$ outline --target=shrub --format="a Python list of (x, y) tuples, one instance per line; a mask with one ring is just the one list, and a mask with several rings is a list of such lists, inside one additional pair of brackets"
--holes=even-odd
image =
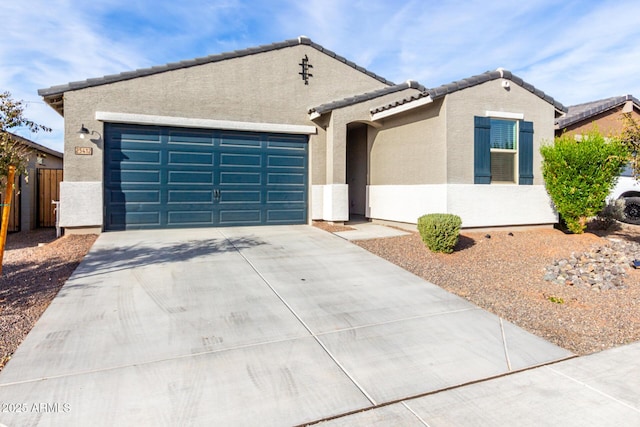
[(422, 215), (418, 220), (418, 227), (422, 240), (432, 252), (452, 253), (458, 241), (460, 228), (462, 223), (460, 216), (449, 214), (436, 214)]
[(577, 141), (573, 136), (566, 134), (556, 138), (553, 145), (543, 145), (540, 150), (543, 157), (543, 175), (546, 189), (555, 205), (558, 212), (565, 221), (569, 231), (578, 234), (584, 232), (588, 218), (597, 214), (604, 206), (606, 198), (613, 187), (628, 158), (628, 151), (619, 139), (605, 139), (595, 128)]

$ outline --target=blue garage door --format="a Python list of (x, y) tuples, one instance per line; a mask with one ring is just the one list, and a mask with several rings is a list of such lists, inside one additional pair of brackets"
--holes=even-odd
[(105, 128), (105, 229), (110, 230), (254, 225), (301, 224), (307, 223), (308, 161), (308, 145), (306, 136), (125, 125), (107, 124)]

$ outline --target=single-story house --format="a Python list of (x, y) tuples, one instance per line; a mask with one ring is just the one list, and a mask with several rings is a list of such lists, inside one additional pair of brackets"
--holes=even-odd
[(640, 121), (640, 101), (632, 95), (623, 95), (584, 103), (567, 107), (567, 111), (565, 115), (557, 119), (556, 124), (556, 137), (565, 132), (579, 135), (589, 131), (595, 125), (603, 135), (617, 135), (622, 131), (623, 127), (622, 115), (629, 112), (635, 120)]
[(554, 138), (554, 122), (566, 110), (560, 103), (503, 68), (430, 89), (414, 81), (395, 84), (303, 37), (293, 40), (50, 87), (38, 91), (45, 101), (65, 118), (65, 177), (61, 187), (61, 225), (69, 232), (154, 228), (308, 223), (312, 220), (342, 222), (357, 214), (375, 220), (415, 223), (423, 213), (453, 213), (461, 216), (464, 227), (553, 225), (558, 219), (543, 185), (539, 145)]
[[(52, 200), (57, 200), (59, 191), (58, 186), (58, 180), (62, 178), (63, 162), (63, 154), (47, 147), (15, 134), (9, 133), (12, 139), (29, 150), (27, 169), (27, 174), (16, 177), (12, 199), (12, 204), (10, 212), (9, 231), (29, 231), (41, 227), (55, 226), (55, 215)], [(4, 198), (4, 194), (1, 194), (0, 199)]]

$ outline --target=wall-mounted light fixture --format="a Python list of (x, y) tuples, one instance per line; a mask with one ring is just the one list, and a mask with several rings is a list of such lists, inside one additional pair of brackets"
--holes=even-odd
[(88, 136), (92, 134), (91, 133), (82, 123), (80, 130), (76, 133), (78, 134), (80, 139), (84, 139)]
[(94, 130), (90, 131), (82, 124), (80, 129), (77, 133), (80, 139), (85, 139), (95, 134), (97, 137), (88, 139), (92, 142), (97, 145), (101, 139), (101, 135), (99, 132), (95, 131)]

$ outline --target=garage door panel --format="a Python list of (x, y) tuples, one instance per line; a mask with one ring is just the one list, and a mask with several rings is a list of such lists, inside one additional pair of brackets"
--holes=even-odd
[(169, 171), (168, 174), (167, 184), (186, 184), (193, 185), (208, 184), (212, 185), (214, 183), (213, 178), (213, 171), (209, 172), (187, 171)]
[(209, 210), (179, 210), (175, 211), (168, 211), (167, 218), (168, 225), (175, 226), (183, 226), (206, 225), (214, 225), (213, 212)]
[(111, 172), (111, 183), (146, 184), (160, 184), (160, 172), (151, 170), (147, 171), (143, 170), (122, 170), (118, 173)]
[(199, 130), (106, 124), (105, 129), (105, 200), (107, 204), (105, 218), (106, 229), (170, 228), (187, 227), (306, 223), (308, 210), (307, 137), (209, 130)]
[(213, 153), (199, 152), (190, 151), (186, 152), (172, 151), (168, 151), (168, 157), (167, 162), (168, 166), (181, 166), (185, 165), (194, 166), (206, 166), (213, 167), (213, 163), (214, 159)]
[(237, 203), (262, 203), (261, 191), (226, 191), (222, 191), (221, 190), (219, 204)]
[(142, 164), (161, 165), (161, 156), (159, 150), (153, 150), (127, 149), (125, 150), (111, 150), (111, 157), (114, 161), (118, 161), (122, 164)]
[(117, 147), (124, 143), (131, 144), (139, 143), (148, 145), (159, 144), (161, 143), (159, 129), (155, 127), (149, 127), (146, 129), (139, 129), (123, 126), (114, 126), (112, 124), (110, 129), (112, 146)]
[(262, 176), (260, 173), (234, 172), (220, 172), (220, 186), (229, 185), (262, 185)]
[(294, 185), (303, 186), (306, 180), (305, 174), (301, 173), (269, 173), (267, 183), (270, 185)]
[(111, 229), (125, 229), (125, 223), (127, 227), (136, 226), (157, 227), (161, 225), (159, 212), (116, 212), (111, 215)]
[(168, 145), (195, 146), (214, 146), (214, 138), (210, 131), (182, 131), (168, 130)]
[(226, 132), (222, 132), (219, 136), (219, 146), (222, 148), (236, 148), (253, 149), (253, 151), (260, 150), (262, 149), (262, 139), (259, 135), (239, 134)]
[(209, 190), (187, 190), (182, 189), (178, 190), (168, 190), (168, 203), (187, 203), (198, 204), (200, 203), (209, 204), (213, 203), (214, 199), (213, 191)]
[(306, 198), (306, 191), (267, 191), (267, 201), (270, 203), (289, 203), (296, 202), (301, 204), (305, 202)]
[(306, 152), (307, 148), (307, 144), (298, 138), (283, 136), (276, 138), (271, 137), (267, 137), (267, 148), (272, 149), (287, 151), (293, 151)]
[(220, 167), (241, 167), (243, 168), (248, 167), (262, 167), (262, 156), (254, 154), (236, 154), (220, 153)]
[(156, 190), (127, 190), (123, 189), (119, 191), (111, 192), (111, 198), (110, 196), (111, 203), (117, 204), (132, 203), (160, 203), (160, 191)]
[(259, 209), (248, 210), (246, 209), (238, 210), (228, 209), (221, 209), (219, 218), (220, 222), (220, 225), (251, 225), (258, 224), (262, 223), (262, 211)]
[(269, 155), (267, 161), (268, 167), (273, 168), (292, 168), (305, 169), (306, 163), (306, 158), (303, 156), (297, 156)]
[(294, 209), (272, 209), (268, 210), (267, 215), (267, 219), (269, 223), (289, 224), (295, 222), (306, 221), (306, 210), (301, 208), (296, 210)]

